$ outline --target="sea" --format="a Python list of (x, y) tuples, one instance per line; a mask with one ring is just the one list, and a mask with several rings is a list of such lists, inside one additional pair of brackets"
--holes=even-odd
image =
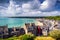
[(0, 26), (8, 25), (8, 28), (17, 27), (22, 27), (26, 24), (24, 23), (35, 23), (36, 20), (32, 18), (0, 18)]

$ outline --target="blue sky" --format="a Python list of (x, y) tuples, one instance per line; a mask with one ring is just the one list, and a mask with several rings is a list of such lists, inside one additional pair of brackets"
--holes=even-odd
[(0, 16), (8, 16), (6, 17), (11, 16), (33, 16), (31, 17), (36, 16), (34, 17), (41, 16), (55, 16), (60, 15), (60, 0), (0, 0)]

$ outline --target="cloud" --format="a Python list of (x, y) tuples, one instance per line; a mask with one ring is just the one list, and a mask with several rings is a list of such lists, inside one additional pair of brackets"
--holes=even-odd
[(39, 17), (44, 16), (55, 16), (60, 15), (60, 13), (59, 15), (60, 11), (54, 11), (48, 12), (36, 11), (29, 11), (31, 12), (26, 12), (19, 15), (17, 16), (24, 16), (22, 15), (27, 16), (35, 17), (34, 16), (36, 17), (41, 16)]
[(23, 12), (27, 12), (31, 11), (32, 8), (30, 3), (26, 3), (22, 4), (22, 10)]
[(40, 9), (43, 10), (52, 10), (53, 8), (54, 6), (55, 8), (56, 2), (58, 0), (46, 0), (41, 4)]
[[(2, 7), (0, 7), (1, 10), (0, 10), (0, 16), (56, 16), (56, 15), (60, 15), (59, 13), (60, 13), (60, 11), (57, 10), (52, 10), (55, 6), (57, 0), (46, 0), (41, 4), (39, 0), (28, 1), (30, 2), (22, 3), (21, 5), (15, 4), (15, 2), (14, 1), (10, 1), (10, 3), (8, 7), (5, 8), (4, 6), (3, 8)], [(1, 8), (2, 8), (2, 9)], [(51, 11), (52, 10), (52, 11)]]

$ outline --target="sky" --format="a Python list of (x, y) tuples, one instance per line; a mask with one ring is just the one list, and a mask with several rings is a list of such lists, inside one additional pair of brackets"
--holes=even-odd
[(19, 16), (20, 18), (20, 16), (24, 17), (22, 16), (34, 17), (47, 16), (59, 16), (60, 14), (60, 0), (0, 0), (0, 15), (1, 17), (5, 17), (6, 15), (6, 17), (15, 16)]

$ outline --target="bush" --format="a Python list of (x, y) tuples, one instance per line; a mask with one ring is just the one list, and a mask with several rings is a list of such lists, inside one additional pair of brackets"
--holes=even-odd
[(54, 38), (50, 37), (37, 37), (33, 40), (56, 40)]
[(14, 36), (6, 39), (3, 40), (18, 40), (18, 37)]
[(3, 40), (34, 40), (35, 36), (32, 34), (26, 34), (22, 35), (18, 37), (14, 36), (6, 39), (0, 39)]
[(60, 40), (60, 30), (53, 30), (55, 31), (51, 31), (49, 34), (49, 35), (57, 40)]
[(0, 40), (3, 40), (1, 37)]
[(36, 37), (32, 34), (26, 34), (22, 35), (18, 38), (21, 40), (34, 40), (34, 37)]

